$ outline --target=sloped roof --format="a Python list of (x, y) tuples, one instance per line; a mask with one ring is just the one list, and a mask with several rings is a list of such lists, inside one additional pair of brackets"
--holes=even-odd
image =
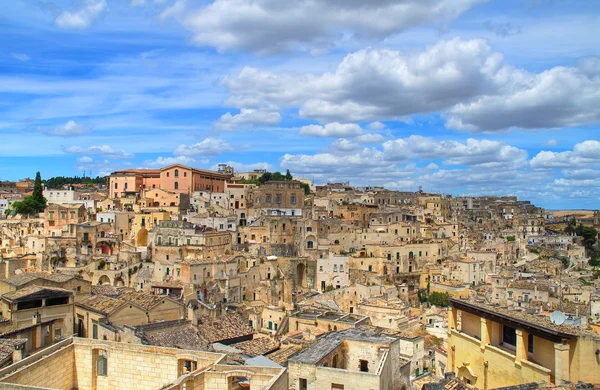
[(52, 298), (64, 297), (73, 295), (73, 292), (60, 288), (51, 287), (35, 286), (30, 286), (22, 289), (6, 293), (1, 298), (11, 302), (20, 302), (30, 300)]

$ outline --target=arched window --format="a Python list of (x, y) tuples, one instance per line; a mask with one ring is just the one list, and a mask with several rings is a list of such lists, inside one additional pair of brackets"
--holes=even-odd
[(178, 182), (175, 182), (174, 185), (174, 189), (177, 190), (178, 190), (179, 186), (178, 187)]
[(98, 376), (107, 376), (107, 356), (105, 351), (100, 351), (98, 355), (96, 371)]
[(313, 249), (314, 245), (313, 241), (308, 241), (307, 244), (307, 248), (309, 249)]
[(174, 172), (174, 177), (179, 177), (179, 174), (178, 169), (175, 169)]

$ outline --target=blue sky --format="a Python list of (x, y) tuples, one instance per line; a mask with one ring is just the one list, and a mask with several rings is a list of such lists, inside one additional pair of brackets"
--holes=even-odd
[(220, 163), (230, 163), (239, 171), (261, 168), (291, 172), (321, 184), (330, 181), (348, 181), (356, 185), (383, 185), (390, 189), (438, 191), (455, 195), (477, 194), (516, 195), (548, 208), (597, 208), (600, 185), (600, 143), (598, 133), (600, 118), (600, 3), (594, 0), (371, 0), (300, 0), (288, 3), (277, 0), (104, 0), (32, 1), (18, 0), (5, 3), (0, 18), (0, 180), (32, 177), (38, 169), (43, 177), (80, 174), (104, 175), (118, 169), (162, 166), (177, 162), (210, 170)]

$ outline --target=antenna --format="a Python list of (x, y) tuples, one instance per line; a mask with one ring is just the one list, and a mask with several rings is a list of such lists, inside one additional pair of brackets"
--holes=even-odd
[(550, 320), (553, 324), (557, 325), (561, 325), (565, 322), (566, 318), (563, 312), (559, 311), (553, 311), (555, 312), (551, 313)]

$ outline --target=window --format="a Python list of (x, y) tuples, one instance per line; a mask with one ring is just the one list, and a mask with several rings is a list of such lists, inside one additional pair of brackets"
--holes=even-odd
[(187, 172), (184, 172), (184, 177), (187, 177)]
[(179, 174), (178, 169), (175, 169), (174, 172), (174, 177), (179, 177)]
[(98, 339), (98, 325), (97, 323), (93, 323), (92, 326), (92, 338), (94, 339)]
[(266, 203), (271, 203), (271, 196), (269, 193), (267, 196), (266, 194), (266, 200), (265, 198)]
[(55, 328), (54, 333), (55, 340), (56, 339), (62, 337), (62, 328)]
[(344, 267), (343, 264), (340, 264), (339, 269), (340, 272), (343, 272), (344, 271)]
[(504, 325), (503, 327), (502, 342), (504, 345), (508, 345), (514, 347), (516, 346), (516, 329), (509, 326)]
[(281, 204), (282, 202), (282, 196), (279, 194), (276, 195), (276, 201), (275, 199), (276, 204)]
[(534, 353), (534, 338), (532, 334), (528, 334), (528, 352), (532, 354)]
[(372, 265), (369, 265), (368, 267), (368, 271), (371, 272), (372, 272)]
[(323, 266), (319, 266), (319, 271), (322, 272), (323, 272)]
[(363, 372), (368, 372), (368, 361), (364, 360), (360, 360), (360, 371)]
[(337, 272), (338, 270), (337, 264), (334, 264), (333, 269), (334, 272)]
[(114, 189), (118, 189), (118, 183), (115, 182), (114, 185)]
[(166, 175), (166, 177), (169, 177), (169, 172), (167, 172)]
[(174, 189), (176, 190), (180, 189), (179, 188), (178, 182), (174, 182)]
[(313, 241), (308, 241), (307, 244), (307, 249), (313, 249), (314, 245)]
[(290, 204), (296, 204), (296, 197), (295, 195), (291, 195), (290, 200)]
[(303, 378), (299, 378), (299, 390), (307, 390), (307, 379)]
[(107, 358), (106, 353), (105, 351), (101, 351), (98, 356), (96, 370), (97, 368), (97, 376), (107, 376)]

